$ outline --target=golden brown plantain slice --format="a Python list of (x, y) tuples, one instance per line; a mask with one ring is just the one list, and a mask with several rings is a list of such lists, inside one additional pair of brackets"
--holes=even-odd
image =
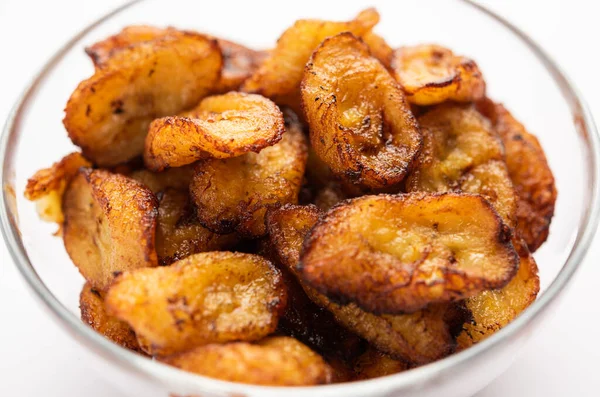
[(224, 250), (231, 248), (238, 242), (239, 238), (234, 234), (222, 235), (214, 233), (202, 226), (197, 219), (189, 197), (188, 189), (182, 190), (168, 188), (158, 193), (159, 207), (158, 221), (156, 233), (156, 249), (160, 265), (167, 265), (193, 254), (202, 252)]
[(537, 138), (526, 130), (524, 126), (514, 118), (506, 108), (500, 104), (496, 104), (486, 99), (477, 104), (480, 111), (492, 120), (493, 124), (505, 147), (508, 172), (513, 183), (517, 197), (517, 209), (516, 213), (517, 225), (516, 229), (526, 242), (529, 249), (533, 252), (539, 248), (547, 238), (551, 221), (553, 216), (557, 193), (553, 175), (548, 163), (544, 152)]
[(80, 167), (91, 167), (91, 163), (84, 158), (80, 153), (71, 153), (52, 165), (51, 167), (37, 171), (32, 177), (28, 179), (26, 188), (24, 194), (27, 199), (35, 202), (38, 214), (42, 220), (62, 224), (64, 217), (62, 210), (62, 206), (63, 194), (67, 186), (77, 173)]
[(366, 196), (348, 201), (333, 208), (314, 228), (305, 242), (298, 269), (303, 277), (311, 286), (337, 302), (356, 302), (359, 307), (375, 313), (400, 313), (413, 312), (431, 303), (451, 301), (470, 297), (484, 290), (504, 287), (517, 271), (518, 259), (510, 240), (511, 232), (490, 204), (480, 196), (454, 193), (440, 194), (418, 194)]
[(394, 359), (388, 355), (370, 347), (368, 350), (355, 360), (354, 364), (355, 380), (361, 380), (372, 379), (402, 372), (408, 369), (408, 365), (403, 361)]
[(197, 208), (198, 219), (206, 228), (218, 233), (227, 233), (236, 231), (247, 237), (260, 237), (266, 233), (264, 218), (267, 208), (280, 206), (287, 203), (296, 203), (302, 183), (307, 158), (306, 139), (298, 124), (290, 123), (281, 141), (275, 145), (264, 149), (258, 154), (250, 153), (239, 157), (222, 160), (216, 159), (203, 161), (198, 164), (190, 189), (192, 199)]
[(125, 348), (136, 351), (140, 350), (134, 331), (125, 323), (107, 314), (104, 305), (103, 297), (99, 291), (94, 289), (90, 283), (86, 283), (81, 291), (79, 304), (81, 312), (81, 318), (83, 322), (87, 324), (96, 331), (119, 345)]
[(268, 261), (256, 255), (226, 252), (209, 252), (192, 255), (169, 266), (150, 269), (141, 269), (121, 274), (110, 287), (105, 300), (108, 313), (127, 322), (144, 341), (149, 353), (162, 356), (182, 352), (201, 345), (239, 340), (251, 341), (263, 338), (276, 329), (279, 317), (286, 305), (286, 293), (279, 270)]
[(433, 105), (448, 101), (465, 102), (471, 102), (482, 98), (485, 94), (486, 85), (482, 75), (477, 65), (473, 60), (463, 57), (454, 55), (451, 50), (437, 45), (419, 45), (397, 48), (392, 57), (391, 66), (395, 77), (402, 87), (407, 96), (408, 102), (420, 105)]
[(534, 301), (539, 291), (539, 285), (538, 268), (524, 241), (516, 237), (513, 241), (520, 258), (520, 267), (515, 277), (503, 289), (485, 291), (465, 301), (466, 307), (471, 313), (472, 320), (463, 324), (463, 330), (457, 338), (459, 349), (465, 349), (488, 337), (512, 321)]
[(106, 289), (116, 275), (123, 271), (144, 267), (152, 267), (157, 265), (157, 257), (154, 245), (158, 202), (151, 191), (139, 182), (119, 174), (114, 174), (104, 170), (92, 170), (88, 168), (81, 168), (64, 193), (63, 210), (65, 216), (63, 237), (66, 250), (79, 271), (94, 288), (100, 290)]
[[(414, 364), (424, 364), (446, 356), (454, 350), (454, 327), (457, 322), (459, 329), (465, 321), (461, 314), (457, 316), (453, 307), (449, 305), (432, 305), (428, 308), (409, 315), (376, 315), (363, 311), (354, 304), (344, 306), (334, 303), (298, 278), (302, 287), (313, 302), (331, 312), (338, 323), (367, 340), (379, 349), (393, 356)], [(286, 268), (299, 277), (296, 267), (305, 237), (317, 221), (319, 213), (314, 207), (287, 206), (269, 213), (267, 223), (272, 244)]]
[(379, 60), (386, 68), (386, 69), (390, 69), (393, 55), (394, 51), (387, 43), (384, 38), (380, 36), (372, 31), (368, 31), (370, 32), (365, 33), (361, 38), (364, 42), (369, 48), (371, 55)]
[(195, 105), (219, 84), (222, 61), (221, 52), (215, 40), (199, 34), (184, 32), (128, 47), (113, 54), (92, 77), (80, 83), (68, 101), (63, 122), (73, 142), (81, 148), (84, 155), (98, 165), (110, 166), (125, 162), (141, 154), (150, 122), (155, 118), (176, 114)]
[(304, 345), (293, 338), (285, 337), (269, 337), (255, 344), (241, 342), (225, 344), (213, 344), (196, 348), (190, 351), (164, 358), (165, 363), (193, 373), (229, 381), (262, 385), (283, 386), (306, 386), (331, 383), (332, 377), (332, 370), (329, 366), (320, 356)]
[(325, 40), (313, 54), (307, 66), (301, 89), (303, 108), (310, 127), (310, 139), (315, 152), (331, 169), (334, 174), (350, 183), (366, 188), (382, 188), (396, 185), (403, 180), (420, 149), (421, 137), (418, 126), (400, 88), (380, 62), (370, 56), (366, 45), (347, 32)]
[(206, 98), (194, 109), (181, 116), (167, 117), (155, 120), (151, 123), (145, 145), (144, 160), (147, 167), (154, 171), (160, 171), (168, 167), (178, 167), (192, 163), (198, 160), (210, 158), (228, 158), (240, 156), (249, 152), (257, 152), (278, 142), (285, 130), (283, 115), (278, 107), (271, 101), (259, 95), (232, 92)]
[(502, 143), (487, 120), (471, 106), (448, 104), (437, 106), (419, 118), (424, 145), (413, 170), (406, 180), (405, 186), (407, 191), (412, 192), (420, 191), (433, 192), (461, 191), (483, 195), (494, 207), (510, 227), (515, 226), (516, 204), (515, 194), (504, 159)]
[(326, 38), (344, 32), (351, 32), (360, 37), (369, 31), (379, 22), (379, 15), (375, 9), (370, 8), (363, 11), (353, 20), (346, 22), (338, 22), (309, 19), (296, 21), (294, 25), (287, 29), (277, 41), (277, 46), (269, 55), (255, 72), (242, 86), (242, 91), (257, 93), (273, 99), (278, 103), (289, 105), (296, 111), (299, 100), (299, 89), (305, 66), (315, 48)]
[[(258, 67), (269, 54), (264, 51), (256, 51), (227, 40), (215, 38), (221, 51), (223, 59), (223, 68), (220, 82), (215, 91), (224, 93), (233, 90), (237, 90), (240, 86)], [(172, 28), (161, 28), (143, 25), (126, 27), (119, 33), (86, 48), (86, 52), (91, 58), (97, 68), (102, 68), (112, 56), (118, 52), (134, 45), (170, 36), (184, 35), (187, 31), (182, 31)]]

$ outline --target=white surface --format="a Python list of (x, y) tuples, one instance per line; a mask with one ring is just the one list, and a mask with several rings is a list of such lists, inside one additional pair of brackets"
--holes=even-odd
[[(0, 244), (0, 395), (60, 397), (67, 396), (123, 396), (83, 366), (79, 345), (69, 339), (32, 297), (12, 264), (4, 245)], [(564, 301), (546, 329), (534, 336), (510, 370), (477, 396), (482, 397), (517, 396), (595, 396), (600, 388), (600, 378), (596, 374), (600, 357), (600, 346), (596, 337), (600, 323), (596, 293), (600, 270), (595, 260), (600, 256), (600, 238), (596, 243)], [(13, 102), (38, 68), (60, 45), (80, 29), (106, 11), (120, 4), (122, 0), (87, 1), (55, 0), (51, 2), (0, 0), (0, 47), (3, 55), (0, 64), (0, 121), (4, 120)], [(600, 121), (600, 92), (595, 39), (600, 36), (600, 28), (594, 19), (600, 6), (584, 0), (566, 1), (525, 2), (517, 0), (493, 1), (482, 1), (521, 27), (547, 49), (577, 84), (594, 111), (596, 119)]]

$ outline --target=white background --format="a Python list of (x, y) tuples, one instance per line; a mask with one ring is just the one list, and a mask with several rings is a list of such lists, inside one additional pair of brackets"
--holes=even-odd
[[(571, 288), (555, 315), (543, 330), (534, 336), (513, 366), (502, 376), (480, 393), (476, 397), (525, 396), (597, 396), (600, 389), (600, 344), (599, 340), (600, 316), (598, 293), (600, 285), (600, 238), (595, 243)], [(82, 364), (79, 345), (69, 339), (32, 297), (12, 264), (4, 244), (0, 241), (0, 396), (40, 396), (49, 397), (84, 396), (123, 396)], [(21, 91), (43, 62), (52, 55), (63, 42), (100, 15), (122, 3), (122, 0), (86, 1), (70, 0), (34, 1), (0, 0), (0, 122), (6, 118), (7, 113)], [(482, 4), (490, 7), (523, 29), (549, 51), (581, 90), (594, 112), (596, 120), (600, 121), (600, 69), (598, 51), (600, 25), (596, 20), (600, 6), (592, 0), (527, 0), (481, 0)]]

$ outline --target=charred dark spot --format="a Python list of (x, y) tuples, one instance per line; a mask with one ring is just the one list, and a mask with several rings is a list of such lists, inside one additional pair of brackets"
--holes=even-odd
[(434, 230), (438, 231), (439, 225), (439, 223), (435, 222), (432, 226)]
[(91, 112), (91, 106), (88, 104), (86, 108), (86, 113), (85, 111), (86, 116), (89, 116)]
[(150, 70), (148, 74), (148, 77), (150, 77), (154, 74), (155, 70), (154, 68)]
[(100, 298), (101, 298), (101, 296), (100, 292), (93, 288), (90, 289), (91, 293)]
[(124, 272), (120, 271), (115, 271), (112, 273), (113, 277), (117, 277), (121, 275)]
[(523, 136), (519, 134), (517, 134), (512, 137), (512, 139), (515, 141), (521, 141), (523, 140)]
[(115, 100), (111, 102), (112, 113), (115, 114), (120, 114), (124, 113), (123, 104), (122, 100)]

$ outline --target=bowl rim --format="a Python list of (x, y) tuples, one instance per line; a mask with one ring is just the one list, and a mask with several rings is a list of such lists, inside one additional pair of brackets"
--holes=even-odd
[(0, 182), (2, 189), (0, 196), (0, 221), (3, 237), (14, 263), (34, 294), (66, 330), (76, 334), (80, 342), (109, 361), (150, 376), (163, 383), (168, 378), (172, 384), (184, 384), (207, 391), (224, 392), (264, 392), (271, 393), (284, 392), (289, 396), (304, 395), (308, 390), (317, 391), (329, 396), (337, 396), (349, 391), (352, 396), (375, 389), (397, 388), (422, 382), (487, 351), (517, 332), (541, 313), (559, 294), (572, 278), (588, 251), (600, 219), (600, 141), (591, 112), (577, 89), (547, 53), (527, 35), (498, 14), (471, 0), (459, 0), (498, 22), (520, 39), (544, 66), (554, 80), (571, 109), (574, 119), (575, 128), (580, 138), (587, 142), (588, 155), (585, 159), (589, 170), (587, 185), (588, 207), (584, 209), (583, 220), (569, 254), (559, 273), (543, 294), (512, 322), (495, 334), (470, 348), (442, 359), (406, 372), (364, 381), (315, 386), (291, 387), (261, 386), (229, 382), (189, 373), (147, 358), (123, 348), (105, 338), (86, 325), (57, 299), (40, 278), (29, 260), (21, 240), (17, 221), (7, 205), (16, 199), (8, 165), (11, 156), (8, 152), (9, 143), (18, 127), (21, 114), (47, 75), (70, 49), (85, 35), (107, 20), (143, 0), (133, 0), (122, 5), (93, 22), (74, 36), (48, 60), (18, 98), (8, 116), (0, 137)]

